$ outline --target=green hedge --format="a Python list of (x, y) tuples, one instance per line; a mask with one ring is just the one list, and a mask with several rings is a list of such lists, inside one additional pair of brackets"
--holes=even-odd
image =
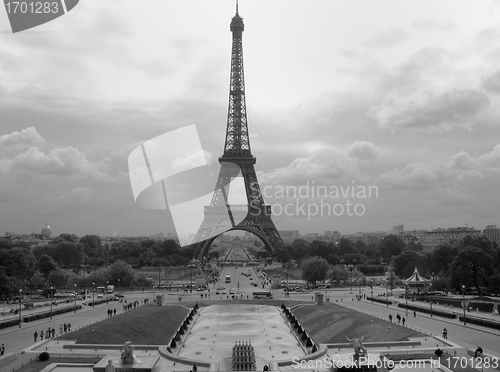
[(366, 297), (367, 301), (371, 301), (379, 303), (382, 303), (386, 305), (389, 304), (389, 305), (392, 304), (392, 301), (391, 301), (384, 299), (376, 297), (372, 297), (368, 296)]
[[(474, 324), (489, 327), (489, 328), (500, 329), (500, 322), (488, 319), (475, 317), (466, 315), (465, 320), (466, 323)], [(464, 321), (464, 317), (463, 315), (459, 315), (459, 319), (460, 321)]]
[[(456, 318), (457, 315), (455, 313), (441, 310), (433, 308), (432, 311), (432, 315), (436, 315), (452, 319)], [(430, 305), (429, 308), (425, 307), (416, 306), (409, 304), (408, 305), (408, 309), (413, 311), (417, 311), (425, 313), (431, 314)], [(406, 310), (406, 304), (400, 303), (398, 303), (398, 307), (405, 308)]]
[(18, 325), (19, 323), (19, 318), (17, 318), (13, 319), (7, 320), (0, 322), (0, 329), (6, 328), (11, 326)]
[[(52, 313), (53, 316), (74, 311), (75, 307), (73, 306), (74, 307), (57, 308), (53, 308), (52, 312), (51, 312), (49, 311), (42, 312), (23, 316), (23, 322), (29, 322), (50, 317)], [(81, 305), (77, 305), (75, 309), (79, 310), (83, 307)]]

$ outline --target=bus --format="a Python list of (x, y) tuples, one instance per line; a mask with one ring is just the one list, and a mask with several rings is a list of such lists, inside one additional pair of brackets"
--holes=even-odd
[(114, 291), (114, 285), (108, 285), (107, 288), (107, 293), (112, 294)]
[(95, 293), (102, 294), (106, 293), (106, 288), (102, 286), (98, 286), (97, 288), (96, 286)]
[(256, 292), (253, 292), (253, 295), (255, 299), (263, 299), (261, 298), (273, 299), (273, 296), (271, 292), (269, 291), (260, 291)]
[(226, 283), (230, 283), (231, 282), (231, 278), (230, 275), (226, 275), (225, 280)]

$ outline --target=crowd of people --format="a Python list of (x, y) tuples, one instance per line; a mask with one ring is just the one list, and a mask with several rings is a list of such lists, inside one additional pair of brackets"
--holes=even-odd
[[(46, 331), (42, 330), (41, 329), (39, 333), (36, 329), (33, 335), (34, 341), (35, 342), (37, 342), (39, 338), (41, 342), (42, 340), (46, 339), (55, 338), (56, 330), (53, 328), (49, 327)], [(60, 325), (59, 330), (59, 334), (60, 336), (69, 332), (71, 332), (71, 323), (67, 322), (69, 323), (64, 323)]]

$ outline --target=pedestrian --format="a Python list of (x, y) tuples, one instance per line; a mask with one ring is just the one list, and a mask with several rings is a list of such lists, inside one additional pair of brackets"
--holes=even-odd
[(113, 311), (114, 316), (116, 316), (116, 307)]
[(71, 323), (68, 323), (68, 332), (72, 331), (71, 330)]
[(52, 334), (52, 338), (56, 337), (55, 336), (55, 328), (52, 328), (51, 333)]
[(42, 329), (40, 332), (40, 339), (43, 340), (44, 338), (44, 333)]
[(404, 318), (403, 316), (402, 321), (403, 327), (405, 324), (405, 316)]
[(63, 326), (61, 323), (60, 328), (60, 335), (63, 335)]
[(483, 353), (483, 350), (479, 345), (475, 351), (474, 356), (476, 358), (477, 358), (481, 357)]
[(414, 317), (416, 317), (416, 311), (413, 312)]
[(51, 334), (51, 328), (49, 327), (46, 332), (45, 335), (46, 335), (46, 339), (49, 339)]
[(35, 330), (33, 337), (34, 335), (34, 342), (37, 342), (38, 334), (39, 333)]
[(401, 317), (398, 313), (396, 317), (398, 320), (398, 324), (399, 324), (401, 320)]
[(392, 314), (389, 314), (389, 319), (392, 324)]
[(443, 331), (443, 338), (446, 339), (447, 339), (448, 332), (446, 328), (444, 328)]
[(64, 322), (63, 327), (64, 333), (68, 332), (67, 331), (67, 324), (65, 323)]
[(5, 351), (5, 346), (3, 342), (2, 345), (0, 347), (0, 355), (4, 355)]

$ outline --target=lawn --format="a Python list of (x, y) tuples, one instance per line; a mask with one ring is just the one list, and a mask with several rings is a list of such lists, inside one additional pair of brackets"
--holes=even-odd
[(337, 343), (346, 342), (346, 336), (350, 338), (356, 338), (364, 336), (364, 342), (400, 341), (409, 339), (407, 337), (423, 337), (424, 335), (401, 325), (396, 324), (349, 309), (333, 304), (321, 306), (301, 306), (292, 310), (292, 312), (306, 331), (316, 342), (323, 343)]
[(129, 311), (62, 336), (61, 339), (75, 340), (79, 344), (122, 344), (126, 341), (132, 341), (132, 344), (139, 345), (162, 345), (166, 344), (179, 327), (181, 323), (190, 310), (180, 306), (161, 306), (147, 305), (136, 309)]

